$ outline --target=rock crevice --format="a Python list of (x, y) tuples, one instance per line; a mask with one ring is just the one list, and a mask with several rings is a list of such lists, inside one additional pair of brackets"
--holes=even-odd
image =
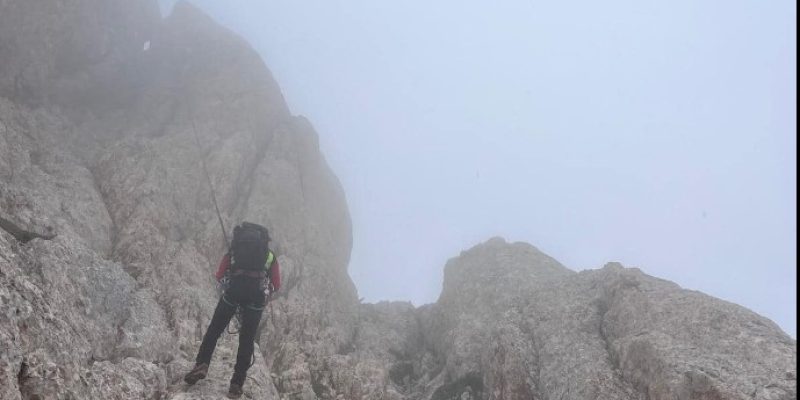
[(0, 228), (12, 235), (15, 239), (22, 243), (26, 243), (34, 239), (52, 240), (57, 235), (53, 234), (42, 234), (35, 232), (28, 231), (20, 227), (16, 224), (9, 220), (0, 216)]

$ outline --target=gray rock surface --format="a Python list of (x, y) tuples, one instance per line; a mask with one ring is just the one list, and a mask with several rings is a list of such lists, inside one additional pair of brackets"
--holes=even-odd
[(254, 363), (246, 385), (246, 399), (460, 399), (792, 399), (796, 397), (796, 343), (771, 322), (743, 308), (615, 264), (576, 274), (530, 245), (493, 238), (447, 262), (442, 294), (437, 303), (416, 308), (407, 303), (360, 304), (346, 269), (353, 240), (344, 191), (319, 150), (318, 138), (309, 120), (291, 114), (274, 79), (258, 55), (246, 43), (185, 2), (177, 5), (169, 18), (161, 19), (155, 0), (0, 1), (0, 216), (31, 232), (58, 236), (22, 243), (0, 228), (0, 399), (218, 399), (224, 396), (236, 351), (236, 336), (223, 335), (207, 380), (186, 388), (180, 378), (190, 368), (217, 298), (211, 273), (225, 248), (202, 166), (205, 161), (227, 228), (242, 220), (260, 221), (270, 228), (282, 268), (285, 288), (265, 312)]

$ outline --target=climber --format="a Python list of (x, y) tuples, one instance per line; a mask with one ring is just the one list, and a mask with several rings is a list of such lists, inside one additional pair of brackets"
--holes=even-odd
[(281, 285), (279, 264), (273, 252), (269, 250), (269, 237), (267, 229), (260, 225), (244, 222), (234, 228), (230, 251), (222, 258), (215, 276), (218, 282), (228, 277), (228, 286), (221, 296), (197, 354), (195, 367), (184, 377), (185, 382), (191, 385), (206, 377), (211, 359), (218, 339), (228, 325), (238, 308), (241, 312), (241, 326), (239, 334), (239, 343), (234, 371), (228, 393), (228, 398), (239, 398), (242, 394), (247, 371), (251, 365), (251, 358), (253, 354), (255, 337), (263, 310), (273, 293), (279, 290)]

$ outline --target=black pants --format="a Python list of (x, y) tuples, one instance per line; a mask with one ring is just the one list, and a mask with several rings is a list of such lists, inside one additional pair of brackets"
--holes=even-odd
[(239, 344), (234, 372), (231, 382), (243, 386), (254, 350), (254, 341), (265, 303), (265, 299), (259, 280), (250, 278), (236, 278), (232, 279), (230, 287), (220, 299), (216, 307), (213, 317), (205, 334), (195, 362), (210, 364), (217, 341), (228, 325), (231, 319), (235, 315), (237, 308), (241, 308), (242, 312), (241, 325), (239, 333)]

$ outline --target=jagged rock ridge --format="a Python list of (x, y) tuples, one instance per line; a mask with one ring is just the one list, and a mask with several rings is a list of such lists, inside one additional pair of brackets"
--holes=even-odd
[(316, 134), (308, 120), (292, 115), (267, 67), (247, 44), (186, 3), (179, 3), (168, 18), (161, 20), (155, 1), (103, 0), (53, 1), (0, 0), (0, 216), (22, 229), (45, 236), (24, 243), (0, 229), (0, 367), (0, 399), (217, 399), (225, 392), (237, 338), (226, 335), (218, 349), (208, 379), (187, 390), (179, 380), (190, 365), (216, 299), (210, 272), (224, 248), (199, 159), (206, 160), (227, 227), (246, 218), (266, 223), (274, 236), (284, 273), (285, 291), (265, 314), (257, 355), (246, 389), (249, 398), (270, 399), (788, 399), (796, 397), (796, 344), (770, 321), (739, 307), (611, 263), (599, 270), (574, 273), (530, 245), (491, 239), (447, 263), (443, 292), (436, 304), (415, 308), (406, 303), (360, 304), (347, 271), (352, 238), (344, 193), (320, 152)]

